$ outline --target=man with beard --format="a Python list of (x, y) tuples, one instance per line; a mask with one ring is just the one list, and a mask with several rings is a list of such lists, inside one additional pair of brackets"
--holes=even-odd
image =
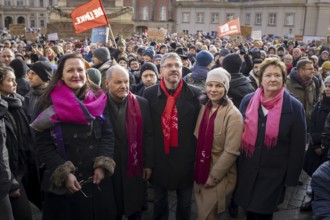
[(155, 153), (155, 160), (151, 181), (154, 191), (154, 208), (153, 219), (169, 219), (168, 190), (175, 190), (177, 198), (176, 219), (189, 220), (191, 213), (191, 202), (193, 186), (193, 174), (195, 158), (196, 140), (193, 133), (200, 107), (198, 98), (201, 92), (198, 88), (189, 85), (182, 80), (182, 61), (178, 54), (174, 53), (166, 53), (163, 57), (160, 63), (162, 79), (159, 85), (155, 85), (148, 88), (144, 91), (144, 97), (149, 101), (151, 122), (153, 123), (155, 145), (153, 146)]
[(145, 89), (146, 88), (156, 84), (158, 80), (158, 70), (155, 64), (149, 62), (145, 62), (141, 67), (140, 70), (141, 80), (139, 84), (132, 85), (132, 92), (137, 95), (142, 96)]
[(253, 67), (249, 74), (249, 78), (251, 81), (252, 85), (256, 90), (259, 86), (259, 82), (258, 77), (259, 79), (259, 73), (260, 65), (262, 62), (262, 60), (260, 59), (255, 59), (253, 62)]
[(117, 207), (117, 220), (122, 219), (123, 214), (130, 220), (137, 220), (141, 219), (142, 208), (145, 202), (146, 188), (147, 181), (150, 177), (153, 165), (153, 133), (148, 101), (145, 98), (133, 95), (129, 90), (129, 76), (128, 71), (121, 66), (116, 65), (107, 70), (105, 84), (108, 91), (108, 100), (110, 119), (113, 125), (115, 137), (115, 146), (114, 159), (116, 163), (116, 170), (112, 178), (114, 189), (114, 195)]

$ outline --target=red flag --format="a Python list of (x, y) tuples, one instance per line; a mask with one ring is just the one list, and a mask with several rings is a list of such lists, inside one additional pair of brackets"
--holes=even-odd
[(91, 0), (91, 1), (80, 6), (74, 9), (70, 14), (72, 19), (73, 25), (75, 29), (75, 33), (80, 33), (96, 27), (98, 27), (108, 25), (108, 20), (105, 13), (104, 9), (100, 0)]
[(240, 27), (240, 23), (239, 18), (237, 18), (232, 20), (231, 20), (226, 23), (223, 25), (219, 25), (218, 28), (218, 35), (219, 37), (231, 35), (238, 34), (242, 33), (241, 32)]

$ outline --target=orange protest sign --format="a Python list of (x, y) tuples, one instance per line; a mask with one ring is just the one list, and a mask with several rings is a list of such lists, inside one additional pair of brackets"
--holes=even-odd
[(220, 37), (232, 35), (236, 34), (240, 34), (241, 33), (240, 26), (239, 18), (238, 18), (231, 20), (226, 23), (223, 25), (219, 25), (218, 28), (218, 36)]

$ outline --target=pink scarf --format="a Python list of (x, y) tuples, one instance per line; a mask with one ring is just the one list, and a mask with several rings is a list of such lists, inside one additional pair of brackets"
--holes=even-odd
[(201, 184), (205, 184), (209, 175), (210, 166), (211, 160), (211, 151), (213, 142), (214, 132), (214, 123), (220, 104), (219, 106), (215, 112), (209, 117), (210, 115), (212, 106), (211, 103), (208, 103), (205, 108), (202, 119), (200, 123), (197, 146), (196, 155), (195, 172), (194, 176), (196, 183)]
[(255, 92), (250, 101), (246, 111), (246, 117), (244, 121), (244, 130), (241, 142), (242, 150), (248, 156), (253, 156), (258, 129), (258, 112), (260, 104), (269, 110), (267, 118), (266, 127), (265, 137), (264, 142), (265, 146), (269, 149), (276, 146), (279, 130), (279, 126), (282, 108), (283, 102), (284, 87), (282, 87), (279, 93), (273, 98), (269, 100), (265, 100), (263, 88), (258, 88)]
[(98, 116), (102, 115), (106, 104), (107, 98), (104, 92), (100, 88), (98, 92), (100, 94), (97, 98), (91, 90), (88, 91), (84, 100), (82, 101), (77, 98), (71, 89), (64, 84), (61, 80), (59, 80), (50, 95), (54, 107), (55, 113), (51, 117), (51, 121), (54, 123), (61, 122), (65, 122), (79, 124), (88, 124)]
[(140, 108), (138, 101), (135, 96), (130, 91), (127, 98), (126, 126), (128, 141), (128, 159), (127, 172), (128, 176), (142, 176), (142, 139), (143, 129), (142, 116)]

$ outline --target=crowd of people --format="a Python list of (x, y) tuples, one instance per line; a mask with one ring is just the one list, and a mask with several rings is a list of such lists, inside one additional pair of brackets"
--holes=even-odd
[(226, 209), (234, 219), (240, 206), (245, 212), (247, 220), (271, 220), (279, 205), (283, 202), (286, 187), (299, 185), (299, 177), (303, 169), (312, 179), (306, 193), (312, 198), (301, 206), (302, 211), (313, 210), (314, 219), (330, 219), (330, 114), (330, 69), (329, 48), (319, 42), (289, 42), (281, 39), (245, 40), (213, 38), (209, 36), (186, 36), (170, 35), (165, 37), (163, 42), (150, 42), (142, 35), (126, 39), (119, 35), (115, 43), (95, 43), (68, 41), (49, 41), (28, 43), (20, 39), (5, 40), (0, 45), (0, 129), (0, 219), (33, 220), (29, 202), (40, 208), (44, 220), (75, 219), (90, 220), (119, 219), (139, 220), (148, 206), (148, 185), (153, 189), (153, 219), (169, 219), (168, 192), (176, 191), (176, 219), (189, 220), (191, 216), (191, 200), (194, 195), (199, 220), (221, 219)]

